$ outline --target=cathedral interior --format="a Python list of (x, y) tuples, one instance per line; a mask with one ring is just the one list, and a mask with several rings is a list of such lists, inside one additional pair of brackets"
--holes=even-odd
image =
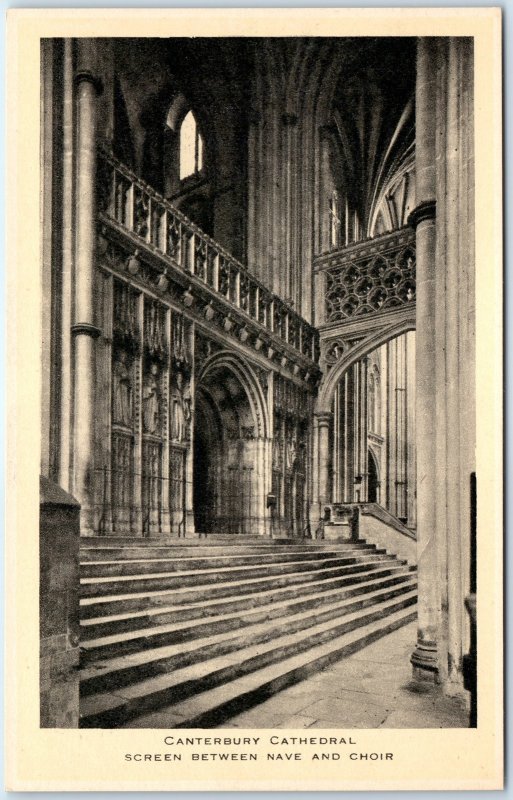
[[(475, 725), (475, 442), (473, 88), (473, 40), (464, 38), (198, 38), (45, 39), (41, 51), (42, 264), (41, 543), (41, 725), (48, 727), (119, 727), (148, 709), (172, 705), (177, 727), (228, 725), (233, 712), (246, 706), (414, 620), (418, 634), (411, 644), (411, 680), (430, 683), (443, 695), (463, 697)], [(196, 693), (202, 711), (187, 712), (187, 698)], [(239, 687), (252, 674), (256, 688)]]

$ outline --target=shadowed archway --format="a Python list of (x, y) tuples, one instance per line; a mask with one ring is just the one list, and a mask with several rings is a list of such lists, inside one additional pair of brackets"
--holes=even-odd
[(195, 526), (198, 533), (257, 535), (266, 533), (265, 505), (264, 498), (267, 490), (266, 479), (266, 411), (256, 378), (234, 355), (226, 353), (217, 354), (206, 362), (197, 382), (194, 433), (193, 489)]

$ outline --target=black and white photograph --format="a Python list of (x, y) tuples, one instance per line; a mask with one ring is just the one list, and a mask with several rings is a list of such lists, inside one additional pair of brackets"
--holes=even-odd
[[(476, 169), (476, 119), (482, 109), (477, 40), (467, 25), (419, 36), (412, 25), (359, 34), (312, 25), (293, 35), (276, 23), (267, 36), (258, 28), (234, 35), (228, 12), (225, 33), (186, 35), (168, 25), (159, 33), (113, 26), (109, 36), (77, 24), (78, 35), (39, 36), (39, 329), (32, 325), (41, 372), (32, 402), (40, 432), (38, 531), (29, 533), (37, 548), (39, 659), (33, 663), (39, 685), (38, 731), (80, 730), (80, 742), (101, 731), (103, 747), (124, 730), (124, 762), (183, 759), (205, 744), (207, 758), (274, 762), (299, 743), (320, 748), (316, 757), (382, 771), (398, 769), (394, 739), (366, 744), (365, 732), (489, 731), (494, 677), (481, 679), (481, 634), (500, 652), (499, 628), (477, 624), (492, 614), (490, 582), (503, 533), (490, 527), (497, 544), (483, 554), (482, 509), (494, 501), (501, 476), (490, 482), (494, 428), (483, 458), (480, 283), (484, 238), (475, 235), (487, 186)], [(496, 281), (496, 241), (489, 239), (490, 281)], [(143, 745), (138, 732), (158, 732), (152, 750)], [(490, 148), (501, 131), (490, 118)]]

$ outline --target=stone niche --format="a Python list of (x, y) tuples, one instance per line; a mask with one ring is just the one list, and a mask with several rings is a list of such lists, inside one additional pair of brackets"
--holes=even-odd
[(80, 506), (74, 498), (48, 479), (41, 477), (40, 482), (40, 728), (77, 728), (79, 719), (79, 687), (78, 674), (79, 652), (79, 560)]

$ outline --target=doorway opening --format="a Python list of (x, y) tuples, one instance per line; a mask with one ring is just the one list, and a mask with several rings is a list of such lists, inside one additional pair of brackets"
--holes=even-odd
[(265, 532), (265, 513), (263, 509), (265, 463), (254, 412), (246, 389), (239, 375), (223, 362), (210, 369), (199, 381), (196, 394), (194, 432), (193, 489), (195, 529), (200, 534), (226, 534), (255, 535)]
[(369, 447), (368, 454), (368, 501), (374, 503), (379, 503), (379, 484), (378, 469), (375, 457), (371, 449)]

